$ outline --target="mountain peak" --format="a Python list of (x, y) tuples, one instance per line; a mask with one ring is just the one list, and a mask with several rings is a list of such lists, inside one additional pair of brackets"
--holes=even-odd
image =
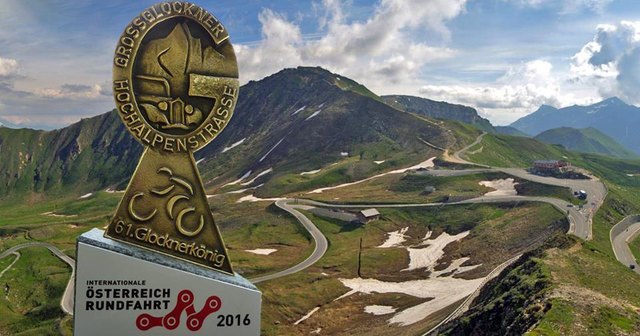
[(581, 129), (592, 127), (612, 138), (620, 144), (632, 150), (636, 153), (640, 153), (640, 140), (632, 130), (640, 127), (640, 108), (628, 104), (617, 97), (611, 97), (597, 103), (586, 106), (575, 105), (557, 109), (543, 105), (537, 111), (525, 116), (510, 125), (528, 134), (533, 135), (563, 126)]
[(627, 105), (626, 103), (619, 98), (615, 96), (608, 98), (597, 104), (604, 104), (602, 103), (621, 105)]
[(326, 90), (334, 90), (347, 91), (361, 95), (382, 102), (382, 99), (376, 94), (371, 91), (365, 86), (351, 79), (332, 72), (321, 67), (312, 67), (300, 66), (296, 68), (286, 68), (264, 79), (266, 80), (285, 81), (290, 81), (302, 85), (307, 85), (314, 84), (318, 93)]
[(333, 76), (337, 75), (328, 70), (323, 68), (319, 66), (312, 67), (310, 66), (299, 66), (294, 69), (293, 68), (290, 70), (295, 70), (299, 72), (303, 72), (311, 73), (319, 75)]
[(598, 103), (588, 106), (590, 110), (585, 113), (590, 114), (594, 114), (600, 112), (601, 110), (605, 111), (605, 112), (614, 107), (617, 108), (621, 107), (628, 106), (625, 102), (618, 98), (614, 96), (606, 99)]
[(333, 73), (321, 67), (316, 67), (300, 66), (295, 68), (286, 68), (279, 71), (265, 78), (265, 79), (274, 78), (298, 77), (300, 78), (315, 79), (313, 80), (323, 79), (327, 80), (342, 76)]
[(550, 105), (544, 104), (542, 104), (538, 109), (537, 111), (548, 111), (553, 110), (551, 111), (559, 110), (555, 107)]

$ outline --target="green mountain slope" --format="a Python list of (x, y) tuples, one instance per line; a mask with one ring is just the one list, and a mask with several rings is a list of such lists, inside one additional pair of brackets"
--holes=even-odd
[(110, 186), (122, 185), (126, 180), (126, 176), (134, 169), (141, 152), (142, 148), (125, 130), (114, 111), (97, 117), (86, 119), (63, 129), (48, 132), (26, 129), (0, 128), (0, 197), (10, 195), (23, 194), (27, 192), (58, 194), (67, 191), (82, 192)]
[[(287, 69), (257, 82), (252, 82), (242, 87), (237, 110), (228, 127), (214, 143), (198, 154), (205, 159), (201, 165), (207, 187), (216, 189), (251, 172), (244, 181), (250, 181), (261, 172), (272, 170), (249, 185), (267, 184), (257, 192), (263, 196), (271, 196), (293, 191), (304, 186), (333, 184), (359, 179), (396, 166), (402, 166), (423, 161), (426, 157), (439, 155), (440, 151), (425, 144), (424, 139), (436, 147), (445, 148), (456, 142), (453, 136), (446, 132), (442, 125), (421, 117), (401, 112), (381, 102), (363, 86), (345, 78), (322, 69), (301, 67), (296, 69)], [(323, 171), (313, 176), (301, 177), (301, 172), (319, 170)], [(299, 184), (289, 183), (293, 179), (299, 180)], [(373, 161), (386, 161), (378, 165)], [(290, 186), (286, 189), (280, 188), (285, 184)]]
[(568, 127), (562, 127), (545, 131), (537, 135), (535, 138), (536, 139), (549, 144), (559, 144), (570, 150), (587, 153), (594, 153), (606, 155), (614, 157), (625, 158), (631, 158), (637, 156), (633, 152), (627, 149), (608, 136), (594, 128), (576, 129)]
[[(215, 192), (259, 186), (256, 196), (296, 195), (297, 191), (356, 180), (398, 167), (404, 167), (442, 153), (440, 148), (459, 149), (472, 142), (481, 131), (459, 121), (434, 121), (420, 113), (404, 113), (386, 104), (362, 85), (319, 68), (286, 69), (259, 82), (251, 82), (241, 88), (239, 104), (228, 128), (211, 144), (196, 154), (208, 191)], [(527, 331), (535, 335), (574, 334), (640, 334), (640, 322), (637, 316), (640, 299), (637, 275), (616, 261), (608, 237), (609, 228), (624, 216), (640, 212), (640, 160), (622, 160), (595, 154), (577, 153), (530, 138), (488, 133), (480, 143), (469, 150), (467, 158), (475, 162), (498, 166), (528, 167), (535, 159), (565, 159), (590, 171), (607, 184), (609, 195), (593, 220), (594, 241), (586, 242), (560, 235), (535, 252), (526, 255), (484, 288), (469, 312), (446, 328), (449, 334), (519, 334)], [(123, 186), (137, 163), (142, 148), (124, 128), (114, 111), (52, 132), (0, 128), (0, 197), (13, 200), (30, 193), (57, 195), (90, 192), (111, 186)], [(359, 264), (354, 242), (365, 236), (365, 254), (379, 257), (364, 259), (365, 271), (370, 272), (391, 262), (406, 261), (405, 251), (382, 252), (378, 247), (389, 232), (402, 228), (413, 217), (395, 210), (384, 213), (384, 231), (376, 223), (357, 228), (343, 227), (338, 221), (318, 221), (324, 232), (328, 232), (332, 250), (320, 264), (285, 280), (314, 289), (297, 293), (314, 293), (311, 307), (293, 305), (302, 295), (283, 295), (269, 287), (264, 291), (269, 305), (278, 297), (284, 323), (269, 323), (269, 327), (293, 328), (293, 322), (330, 297), (326, 289), (334, 289), (333, 298), (341, 295), (337, 280), (319, 274), (345, 268), (344, 274), (355, 277), (355, 265)], [(79, 231), (78, 226), (64, 220), (72, 220), (88, 227), (103, 227), (106, 212), (113, 208), (119, 196), (101, 193), (67, 206), (52, 203), (20, 210), (37, 213), (40, 221), (48, 223), (58, 219), (56, 226), (25, 230), (35, 222), (25, 220), (16, 227), (5, 228), (3, 239), (12, 236), (11, 244), (45, 236), (58, 245), (62, 240), (70, 250)], [(233, 253), (242, 253), (253, 246), (238, 244), (252, 238), (259, 247), (263, 237), (283, 248), (296, 239), (306, 244), (306, 236), (279, 237), (284, 226), (300, 232), (281, 211), (257, 212), (258, 203), (237, 203), (226, 195), (210, 199), (213, 211), (228, 211), (220, 222), (222, 228), (231, 231)], [(431, 223), (444, 229), (454, 217), (460, 228), (477, 224), (479, 217), (502, 238), (521, 216), (513, 210), (518, 206), (472, 208), (465, 212), (451, 207), (433, 208), (434, 216), (416, 216), (415, 226), (431, 231)], [(478, 242), (478, 252), (495, 253), (495, 246), (482, 235), (470, 236)], [(548, 224), (539, 215), (521, 222), (523, 228)], [(94, 219), (81, 217), (89, 206), (106, 208)], [(53, 263), (46, 252), (29, 257), (43, 264)], [(55, 284), (57, 299), (66, 281), (62, 277)], [(381, 318), (381, 330), (392, 332), (386, 320)], [(224, 186), (241, 177), (243, 185)], [(385, 299), (394, 304), (400, 299), (394, 294)], [(45, 217), (53, 208), (60, 217)], [(259, 260), (250, 258), (240, 261), (246, 265)], [(357, 311), (362, 315), (363, 302), (357, 301)], [(514, 215), (504, 221), (496, 219), (505, 214)], [(340, 307), (340, 311), (355, 315), (355, 311)], [(517, 245), (523, 239), (504, 239)], [(363, 235), (364, 229), (373, 234), (375, 239)], [(41, 268), (28, 264), (35, 274)], [(362, 323), (356, 327), (368, 329), (371, 325)], [(33, 283), (48, 276), (38, 274)], [(406, 187), (424, 189), (414, 183)], [(4, 259), (3, 269), (12, 260)], [(407, 274), (398, 270), (394, 276)]]
[(489, 132), (495, 132), (495, 130), (489, 121), (479, 116), (477, 111), (471, 107), (443, 102), (434, 101), (429, 99), (411, 96), (397, 95), (382, 96), (382, 99), (388, 104), (403, 111), (424, 115), (431, 118), (460, 121), (473, 125), (482, 130)]
[(530, 167), (535, 160), (562, 159), (567, 152), (558, 146), (548, 145), (532, 138), (499, 134), (488, 134), (483, 137), (482, 142), (469, 149), (466, 156), (470, 161), (487, 165), (498, 167)]
[(529, 135), (513, 127), (509, 126), (495, 126), (496, 133), (501, 134), (517, 136), (529, 137)]
[[(445, 327), (446, 334), (457, 335), (472, 333), (476, 327), (485, 325), (499, 328), (493, 331), (483, 330), (489, 335), (498, 335), (513, 331), (527, 331), (527, 335), (636, 335), (640, 333), (640, 319), (636, 313), (640, 303), (640, 291), (637, 274), (617, 261), (610, 244), (609, 230), (626, 215), (640, 213), (640, 179), (636, 176), (640, 171), (640, 160), (621, 160), (597, 154), (571, 152), (561, 147), (544, 144), (535, 139), (497, 135), (486, 135), (478, 146), (483, 146), (483, 150), (469, 156), (475, 162), (505, 166), (527, 167), (527, 162), (539, 157), (560, 158), (570, 161), (573, 165), (589, 170), (607, 186), (608, 194), (603, 204), (593, 218), (593, 240), (587, 242), (563, 236), (547, 244), (547, 249), (528, 256), (516, 264), (527, 265), (526, 270), (517, 265), (506, 270), (483, 290), (479, 298), (472, 303), (472, 309)], [(521, 313), (513, 314), (512, 304), (518, 305)]]
[[(361, 178), (385, 169), (423, 161), (428, 155), (435, 156), (440, 152), (436, 147), (445, 148), (456, 141), (442, 126), (427, 119), (401, 112), (385, 104), (365, 87), (349, 79), (318, 68), (285, 69), (258, 82), (251, 82), (241, 87), (239, 102), (230, 124), (214, 142), (195, 155), (208, 188), (216, 189), (250, 172), (247, 182), (268, 169), (273, 171), (256, 180), (254, 184), (266, 182), (271, 179), (321, 168), (343, 161), (329, 177), (319, 176), (315, 183), (319, 185)], [(0, 196), (36, 193), (91, 192), (113, 186), (121, 187), (125, 185), (139, 159), (142, 148), (124, 128), (114, 111), (100, 116), (83, 120), (66, 128), (49, 132), (0, 127)], [(279, 193), (277, 181), (263, 187), (263, 193)], [(385, 165), (375, 164), (375, 160), (386, 161)], [(426, 138), (432, 147), (424, 143)]]

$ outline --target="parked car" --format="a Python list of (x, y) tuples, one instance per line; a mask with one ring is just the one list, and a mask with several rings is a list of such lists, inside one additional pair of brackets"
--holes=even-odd
[(581, 199), (585, 200), (587, 197), (587, 192), (583, 190), (581, 190), (577, 193), (579, 193), (578, 198)]

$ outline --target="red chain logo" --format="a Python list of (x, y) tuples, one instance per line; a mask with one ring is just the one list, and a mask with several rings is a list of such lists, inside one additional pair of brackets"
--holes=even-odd
[(200, 330), (206, 318), (220, 309), (222, 304), (219, 296), (211, 296), (207, 299), (203, 308), (197, 313), (193, 305), (194, 295), (191, 291), (184, 289), (178, 295), (177, 304), (171, 312), (162, 317), (156, 317), (146, 313), (139, 315), (136, 320), (136, 325), (139, 330), (145, 331), (157, 326), (161, 326), (168, 330), (175, 330), (180, 324), (180, 320), (183, 312), (186, 312), (187, 316), (186, 325), (189, 330), (194, 331)]

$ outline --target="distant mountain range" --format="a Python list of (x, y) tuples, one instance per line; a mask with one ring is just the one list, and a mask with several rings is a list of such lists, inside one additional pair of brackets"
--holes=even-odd
[(569, 127), (578, 129), (592, 127), (607, 135), (620, 144), (640, 155), (640, 136), (636, 133), (640, 126), (640, 108), (627, 104), (618, 98), (614, 97), (589, 106), (572, 106), (559, 109), (545, 105), (541, 106), (537, 111), (518, 120), (510, 125), (527, 134), (532, 136), (548, 130), (560, 127)]
[(550, 144), (559, 144), (569, 150), (587, 153), (594, 153), (607, 155), (612, 157), (625, 158), (637, 157), (637, 154), (624, 147), (608, 136), (594, 128), (577, 129), (566, 127), (562, 127), (545, 131), (537, 135), (534, 139)]
[[(320, 168), (341, 160), (345, 156), (358, 157), (345, 173), (353, 180), (368, 175), (382, 168), (372, 160), (387, 160), (389, 165), (425, 158), (428, 151), (438, 152), (433, 148), (449, 146), (455, 140), (440, 124), (398, 110), (384, 103), (380, 98), (358, 83), (320, 68), (301, 68), (283, 70), (260, 81), (253, 81), (241, 87), (238, 105), (229, 125), (214, 142), (196, 154), (204, 180), (211, 186), (220, 185), (246, 174), (252, 176), (273, 169), (259, 180), (265, 182), (275, 176), (297, 175), (301, 172)], [(136, 165), (142, 148), (124, 128), (115, 111), (84, 120), (59, 130), (45, 131), (0, 127), (0, 196), (28, 192), (88, 192), (108, 187), (123, 187)], [(432, 147), (426, 146), (424, 138), (428, 140)]]
[(0, 118), (0, 127), (12, 128), (16, 129), (21, 128), (25, 128), (25, 127), (33, 129), (48, 130), (52, 130), (50, 129), (52, 128), (47, 125), (36, 123), (31, 123), (27, 126), (15, 124), (1, 117)]
[(489, 132), (496, 132), (489, 120), (480, 117), (476, 109), (467, 106), (435, 101), (429, 99), (411, 96), (399, 95), (389, 95), (381, 97), (386, 103), (401, 110), (412, 113), (415, 113), (438, 119), (453, 120), (464, 122), (472, 125), (482, 130)]
[[(319, 68), (300, 67), (295, 69), (286, 69), (259, 81), (252, 81), (241, 88), (238, 105), (229, 125), (214, 142), (195, 154), (208, 189), (214, 188), (245, 175), (250, 178), (262, 173), (258, 182), (268, 184), (260, 190), (269, 190), (269, 181), (321, 168), (341, 160), (344, 156), (357, 157), (340, 178), (350, 180), (367, 176), (385, 167), (371, 163), (375, 160), (394, 166), (425, 157), (428, 150), (437, 155), (439, 148), (446, 148), (455, 142), (454, 133), (446, 131), (447, 124), (432, 122), (430, 118), (454, 120), (473, 125), (486, 132), (519, 135), (531, 134), (559, 127), (562, 122), (581, 125), (591, 123), (608, 137), (593, 130), (558, 129), (538, 136), (541, 141), (560, 144), (570, 149), (622, 157), (630, 156), (629, 151), (615, 143), (610, 137), (638, 152), (640, 148), (640, 137), (633, 135), (634, 126), (640, 126), (639, 110), (615, 98), (587, 107), (574, 106), (560, 110), (547, 106), (507, 127), (493, 127), (489, 121), (479, 116), (474, 108), (416, 97), (395, 95), (379, 97), (362, 85), (350, 79)], [(116, 112), (112, 112), (86, 119), (62, 129), (49, 131), (0, 127), (0, 197), (28, 192), (47, 193), (87, 192), (108, 187), (124, 188), (138, 161), (142, 148), (124, 128)]]
[[(623, 158), (629, 158), (638, 156), (635, 152), (617, 142), (614, 136), (605, 134), (594, 126), (581, 129), (566, 127), (557, 127), (558, 120), (573, 124), (583, 124), (587, 117), (576, 117), (571, 108), (559, 109), (543, 105), (536, 113), (521, 119), (510, 126), (493, 126), (487, 119), (481, 118), (476, 109), (467, 106), (434, 101), (429, 99), (402, 95), (390, 95), (381, 97), (386, 103), (400, 110), (439, 119), (454, 120), (470, 124), (486, 132), (517, 136), (532, 137), (550, 144), (559, 144), (570, 150), (588, 153), (594, 153)], [(634, 112), (640, 112), (638, 108), (626, 104), (615, 97), (589, 107), (573, 106), (581, 112), (589, 116), (597, 112), (602, 117), (610, 113), (617, 114), (625, 114), (623, 121), (634, 117)], [(626, 139), (632, 142), (638, 140), (638, 136), (634, 139)], [(595, 125), (601, 121), (593, 121)], [(565, 113), (567, 118), (562, 119)]]

